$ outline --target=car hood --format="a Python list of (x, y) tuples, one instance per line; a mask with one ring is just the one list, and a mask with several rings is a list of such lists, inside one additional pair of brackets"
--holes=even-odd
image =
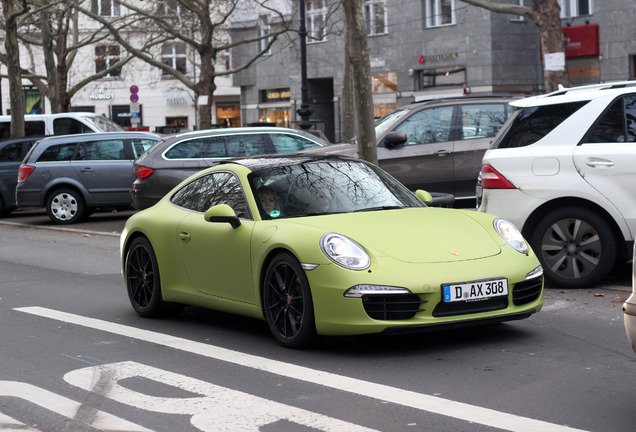
[(432, 263), (441, 262), (452, 262), (477, 259), (495, 255), (501, 253), (501, 238), (495, 234), (494, 230), (487, 230), (483, 224), (466, 212), (450, 209), (428, 207), (420, 208), (374, 211), (309, 217), (294, 219), (287, 219), (288, 223), (310, 226), (320, 233), (335, 232), (348, 236), (376, 256), (389, 256), (404, 262)]

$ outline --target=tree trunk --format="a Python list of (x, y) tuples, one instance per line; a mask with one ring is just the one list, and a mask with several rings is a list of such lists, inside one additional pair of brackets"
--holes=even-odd
[[(2, 0), (3, 8), (3, 12), (5, 19), (5, 47), (7, 54), (7, 68), (10, 91), (11, 124), (10, 133), (12, 138), (23, 137), (25, 134), (25, 122), (24, 118), (25, 110), (25, 102), (22, 87), (22, 81), (19, 54), (19, 49), (17, 33), (17, 18), (20, 14), (18, 0)], [(22, 13), (26, 11), (25, 7)]]
[[(349, 38), (347, 34), (345, 36), (344, 53), (344, 67), (343, 80), (342, 99), (340, 108), (341, 114), (340, 141), (346, 142), (355, 137), (355, 112), (353, 96), (352, 66), (349, 60), (349, 45), (347, 42)], [(345, 34), (350, 30), (345, 29)]]
[(565, 61), (565, 40), (560, 18), (560, 8), (556, 0), (534, 0), (534, 7), (537, 15), (536, 24), (540, 32), (541, 43), (543, 55), (544, 67), (544, 83), (546, 92), (551, 92), (557, 90), (559, 83), (567, 87), (569, 84), (569, 79)]
[(374, 124), (374, 112), (369, 54), (365, 23), (362, 9), (361, 0), (343, 0), (343, 6), (345, 13), (345, 19), (348, 30), (348, 38), (345, 42), (349, 44), (349, 58), (352, 68), (353, 94), (357, 131), (357, 140), (359, 157), (377, 165), (377, 147)]

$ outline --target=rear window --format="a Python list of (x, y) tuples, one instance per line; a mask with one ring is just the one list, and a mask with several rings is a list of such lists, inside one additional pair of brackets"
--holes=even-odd
[(544, 137), (582, 107), (588, 103), (588, 101), (580, 101), (567, 103), (534, 107), (527, 107), (520, 110), (513, 114), (504, 131), (493, 145), (493, 148), (508, 148), (521, 147), (533, 144)]
[(319, 147), (320, 145), (303, 137), (287, 134), (279, 134), (275, 133), (270, 135), (277, 153), (289, 153), (311, 148)]
[(76, 145), (75, 143), (66, 143), (64, 144), (52, 145), (45, 149), (42, 153), (37, 160), (37, 162), (48, 162), (65, 161), (69, 161), (72, 159), (73, 155)]
[(94, 132), (91, 128), (79, 121), (73, 118), (57, 118), (53, 120), (53, 124), (54, 134), (57, 135), (77, 134), (84, 133), (90, 133)]

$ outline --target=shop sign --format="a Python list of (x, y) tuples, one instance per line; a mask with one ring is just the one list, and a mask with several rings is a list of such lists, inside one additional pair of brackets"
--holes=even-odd
[(111, 93), (104, 93), (104, 91), (103, 87), (99, 87), (97, 93), (92, 93), (89, 95), (89, 99), (92, 100), (109, 100), (114, 98), (114, 95)]
[(417, 63), (425, 63), (431, 61), (439, 61), (452, 60), (458, 58), (459, 54), (456, 52), (452, 53), (445, 53), (426, 55), (420, 54), (417, 59)]
[(586, 24), (588, 25), (571, 26), (563, 28), (566, 45), (566, 58), (592, 56), (598, 56), (600, 52), (599, 47), (599, 28), (598, 24)]
[(277, 89), (264, 90), (262, 93), (262, 102), (266, 103), (287, 101), (291, 101), (291, 93), (289, 88), (281, 88)]

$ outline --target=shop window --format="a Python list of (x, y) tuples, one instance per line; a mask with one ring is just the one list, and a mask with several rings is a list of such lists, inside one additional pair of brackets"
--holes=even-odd
[(171, 17), (175, 17), (179, 16), (181, 11), (180, 7), (180, 3), (176, 0), (170, 0), (157, 3), (157, 15), (162, 16)]
[(101, 16), (108, 17), (113, 17), (120, 16), (120, 4), (115, 0), (92, 0), (91, 7), (92, 12)]
[(426, 27), (436, 27), (455, 24), (454, 0), (425, 0), (425, 23)]
[[(184, 43), (167, 43), (162, 46), (162, 62), (165, 64), (181, 73), (186, 74), (186, 47)], [(163, 77), (174, 77), (169, 71), (163, 71)]]
[(449, 86), (463, 86), (466, 82), (466, 68), (459, 66), (458, 67), (447, 69), (434, 69), (417, 71), (417, 75), (416, 90), (422, 90), (432, 87)]
[(327, 9), (325, 4), (325, 0), (306, 0), (306, 23), (308, 39), (306, 43), (312, 43), (324, 41), (326, 40), (325, 30), (326, 24), (326, 13)]
[[(509, 20), (515, 22), (522, 22), (524, 21), (524, 17), (521, 15), (509, 15)], [(524, 0), (513, 0), (513, 3), (520, 6), (524, 6)]]
[(387, 16), (387, 9), (386, 0), (366, 0), (364, 3), (364, 12), (367, 28), (367, 35), (379, 35), (388, 33)]
[[(100, 45), (95, 47), (95, 57), (96, 73), (103, 72), (112, 67), (120, 60), (120, 47), (117, 45)], [(119, 77), (121, 74), (121, 68), (116, 68), (109, 71), (105, 76), (108, 78)]]
[(591, 15), (592, 11), (591, 0), (557, 0), (561, 8), (560, 17), (563, 18), (569, 18), (586, 15)]

